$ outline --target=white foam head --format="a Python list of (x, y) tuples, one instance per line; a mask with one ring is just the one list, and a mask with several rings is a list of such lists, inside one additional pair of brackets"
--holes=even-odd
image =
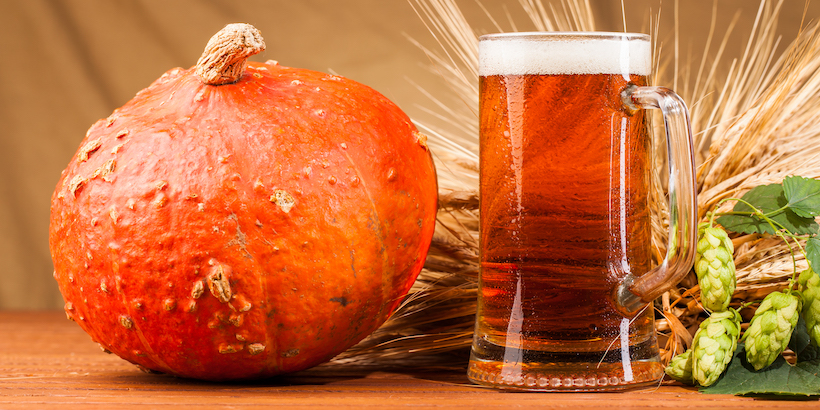
[(611, 33), (594, 32), (590, 33), (517, 33), (486, 35), (480, 38), (479, 49), (479, 76), (498, 75), (518, 75), (539, 74), (543, 75), (566, 74), (622, 74), (628, 79), (629, 74), (642, 75), (649, 75), (651, 71), (651, 48), (648, 36), (639, 34)]

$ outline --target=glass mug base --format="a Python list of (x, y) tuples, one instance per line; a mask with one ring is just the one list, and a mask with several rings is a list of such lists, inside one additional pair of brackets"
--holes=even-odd
[[(468, 377), (473, 383), (502, 389), (536, 391), (616, 391), (651, 386), (657, 383), (663, 376), (664, 372), (654, 340), (648, 341), (641, 345), (631, 347), (628, 353), (633, 359), (627, 362), (601, 362), (600, 358), (615, 354), (621, 356), (621, 350), (614, 347), (608, 351), (579, 353), (575, 352), (550, 352), (518, 349), (500, 346), (479, 340), (474, 345), (468, 369)], [(504, 358), (509, 356), (527, 358), (521, 362), (505, 363)]]

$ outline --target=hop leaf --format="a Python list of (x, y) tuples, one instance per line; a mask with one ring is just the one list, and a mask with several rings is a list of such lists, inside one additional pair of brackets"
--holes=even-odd
[(714, 383), (724, 371), (731, 360), (733, 353), (737, 346), (741, 319), (737, 311), (729, 307), (728, 310), (714, 313), (702, 322), (693, 339), (692, 352), (692, 375), (695, 381), (702, 386), (708, 386)]
[(702, 223), (699, 227), (697, 247), (694, 266), (700, 287), (702, 304), (711, 311), (716, 312), (724, 311), (728, 307), (737, 284), (733, 254), (733, 245), (726, 232), (718, 227), (712, 227), (707, 223)]
[(800, 309), (800, 298), (795, 294), (784, 292), (771, 292), (763, 301), (756, 311), (743, 337), (745, 344), (747, 361), (754, 366), (755, 370), (759, 370), (771, 364), (782, 352), (788, 345), (792, 332), (797, 323)]
[(820, 347), (820, 276), (810, 268), (801, 273), (798, 279), (802, 296), (802, 314), (806, 324), (807, 331), (814, 346)]
[(692, 373), (692, 362), (691, 355), (692, 349), (684, 351), (685, 352), (675, 356), (671, 359), (668, 365), (665, 369), (665, 372), (668, 376), (677, 381), (688, 384), (694, 384), (694, 381)]
[[(733, 214), (720, 216), (717, 221), (720, 225), (729, 230), (740, 233), (764, 233), (775, 234), (774, 228), (767, 221), (759, 217), (747, 203), (751, 204), (765, 214), (770, 214), (769, 218), (793, 234), (805, 234), (812, 235), (818, 232), (818, 225), (813, 217), (803, 217), (796, 213), (790, 206), (782, 184), (759, 185), (742, 196), (743, 202), (738, 202), (733, 208)], [(796, 193), (799, 189), (793, 189), (794, 206), (806, 205)]]
[(784, 193), (787, 200), (789, 208), (798, 215), (805, 218), (812, 218), (820, 216), (820, 180), (796, 176), (785, 177), (783, 183)]

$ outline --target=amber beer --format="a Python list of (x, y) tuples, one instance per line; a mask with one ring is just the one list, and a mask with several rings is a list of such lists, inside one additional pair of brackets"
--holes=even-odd
[(653, 327), (651, 308), (631, 319), (621, 315), (612, 302), (614, 289), (627, 273), (643, 273), (650, 269), (650, 223), (648, 196), (651, 160), (647, 121), (643, 111), (635, 113), (624, 105), (621, 92), (630, 84), (645, 86), (650, 64), (649, 42), (616, 38), (600, 40), (569, 39), (564, 42), (539, 42), (523, 38), (481, 42), (480, 89), (480, 288), (476, 329), (469, 375), (474, 382), (493, 385), (549, 389), (628, 386), (658, 379), (661, 370)]

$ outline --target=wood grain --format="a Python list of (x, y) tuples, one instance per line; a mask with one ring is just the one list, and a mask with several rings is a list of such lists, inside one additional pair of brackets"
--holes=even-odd
[(332, 407), (346, 409), (447, 408), (613, 408), (659, 409), (664, 408), (729, 408), (733, 407), (781, 409), (818, 408), (818, 401), (778, 401), (720, 395), (708, 395), (671, 383), (656, 388), (622, 393), (511, 393), (471, 386), (465, 375), (465, 365), (446, 365), (367, 367), (344, 365), (325, 365), (292, 375), (259, 381), (238, 383), (211, 383), (181, 379), (165, 375), (147, 374), (115, 356), (102, 352), (78, 326), (67, 320), (62, 312), (0, 312), (0, 410), (35, 409), (190, 408), (202, 409), (221, 408), (249, 409), (279, 407), (307, 409)]

